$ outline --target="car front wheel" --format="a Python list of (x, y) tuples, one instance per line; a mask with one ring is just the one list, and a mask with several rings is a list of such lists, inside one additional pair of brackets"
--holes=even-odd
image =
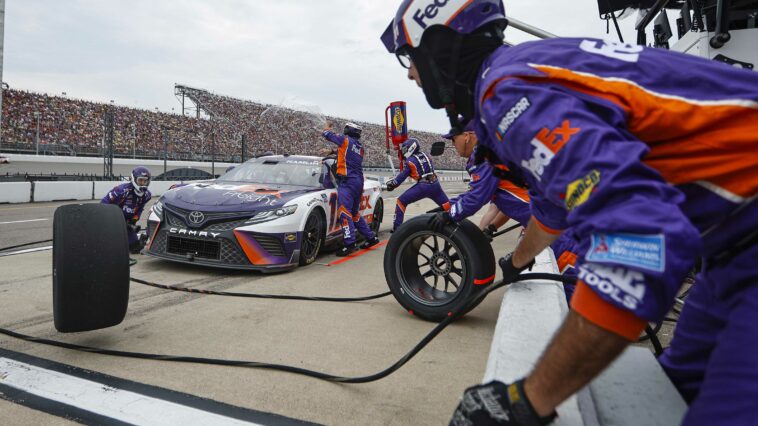
[(317, 210), (313, 210), (309, 215), (306, 221), (302, 236), (302, 240), (299, 264), (302, 266), (308, 265), (314, 262), (323, 244), (324, 236), (323, 237), (324, 222), (324, 218)]

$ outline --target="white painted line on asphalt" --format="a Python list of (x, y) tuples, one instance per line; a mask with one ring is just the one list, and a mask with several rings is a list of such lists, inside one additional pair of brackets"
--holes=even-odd
[(0, 383), (7, 386), (53, 401), (113, 419), (132, 424), (171, 425), (256, 425), (251, 423), (167, 401), (116, 388), (99, 383), (39, 367), (0, 356)]
[(25, 223), (30, 222), (47, 221), (50, 219), (44, 218), (40, 219), (38, 219), (24, 220), (16, 221), (0, 222), (0, 225), (5, 224)]
[(41, 247), (21, 250), (12, 252), (4, 253), (0, 253), (0, 257), (10, 256), (15, 255), (30, 253), (34, 252), (51, 250), (54, 246), (44, 246), (46, 247)]

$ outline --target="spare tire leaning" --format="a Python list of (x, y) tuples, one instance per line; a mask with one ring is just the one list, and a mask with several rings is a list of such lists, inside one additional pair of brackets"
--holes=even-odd
[(414, 218), (406, 222), (392, 234), (385, 252), (384, 269), (386, 280), (393, 295), (400, 304), (411, 313), (425, 320), (439, 322), (451, 314), (465, 308), (466, 312), (472, 309), (480, 302), (466, 307), (469, 300), (493, 282), (495, 277), (495, 259), (490, 243), (476, 225), (467, 220), (446, 226), (441, 234), (429, 229), (428, 222), (432, 215), (426, 214)]
[(72, 204), (57, 208), (54, 215), (53, 242), (53, 307), (55, 328), (62, 333), (94, 330), (117, 325), (123, 321), (127, 309), (129, 293), (129, 255), (126, 225), (121, 209), (114, 205), (100, 204)]

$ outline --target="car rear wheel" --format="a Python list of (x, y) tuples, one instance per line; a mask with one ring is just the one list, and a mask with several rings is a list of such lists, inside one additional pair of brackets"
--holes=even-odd
[(378, 198), (374, 207), (371, 226), (372, 231), (377, 235), (383, 219), (383, 202), (382, 198)]
[(314, 262), (323, 244), (324, 236), (324, 218), (317, 210), (313, 210), (309, 215), (306, 221), (302, 236), (302, 240), (299, 264), (302, 266), (308, 265)]

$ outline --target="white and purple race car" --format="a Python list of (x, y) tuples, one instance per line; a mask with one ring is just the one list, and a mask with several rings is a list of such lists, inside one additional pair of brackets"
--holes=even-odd
[[(342, 231), (338, 221), (337, 189), (333, 175), (320, 157), (304, 156), (266, 156), (250, 160), (214, 180), (177, 187), (165, 193), (151, 209), (148, 219), (148, 241), (146, 252), (149, 256), (180, 262), (226, 268), (271, 271), (285, 270), (312, 263), (323, 248), (341, 241)], [(383, 203), (379, 181), (366, 179), (359, 211), (374, 231), (378, 231), (383, 215)]]

